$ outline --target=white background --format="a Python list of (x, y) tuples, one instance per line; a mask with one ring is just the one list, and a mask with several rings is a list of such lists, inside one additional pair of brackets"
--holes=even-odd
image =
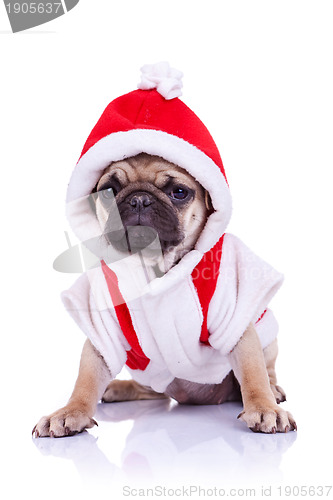
[[(122, 487), (141, 479), (144, 488), (158, 484), (174, 487), (177, 482), (237, 487), (254, 484), (260, 497), (262, 485), (323, 485), (332, 483), (329, 452), (332, 448), (331, 416), (332, 350), (332, 256), (333, 78), (332, 61), (333, 39), (333, 5), (331, 1), (250, 1), (196, 0), (140, 1), (81, 0), (74, 10), (54, 21), (23, 33), (11, 34), (4, 7), (0, 4), (0, 48), (1, 58), (0, 103), (1, 219), (2, 359), (1, 363), (2, 399), (1, 446), (4, 498), (63, 498), (92, 496), (91, 490), (100, 487), (106, 498), (121, 498)], [(149, 406), (126, 404), (99, 410), (100, 425), (87, 434), (63, 440), (31, 440), (31, 429), (38, 419), (66, 402), (76, 377), (83, 336), (61, 305), (59, 295), (77, 276), (56, 273), (51, 266), (55, 257), (66, 248), (64, 206), (67, 182), (89, 132), (110, 100), (137, 87), (140, 65), (165, 60), (185, 73), (183, 98), (208, 127), (220, 149), (233, 198), (234, 209), (229, 231), (238, 235), (249, 247), (285, 274), (285, 283), (272, 304), (280, 325), (278, 376), (289, 397), (284, 406), (295, 415), (299, 431), (285, 436), (266, 436), (253, 434), (235, 418), (240, 408), (229, 404), (222, 408), (191, 408), (167, 413), (163, 402)]]

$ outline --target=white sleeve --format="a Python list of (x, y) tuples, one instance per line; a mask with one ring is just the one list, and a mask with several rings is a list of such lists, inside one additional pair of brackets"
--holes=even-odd
[[(86, 272), (77, 279), (70, 289), (63, 292), (61, 297), (66, 309), (81, 329), (86, 335), (104, 359), (108, 367), (113, 379), (120, 372), (126, 362), (127, 356), (126, 351), (129, 347), (117, 321), (114, 309), (109, 308), (108, 305), (101, 307), (101, 300), (92, 293), (91, 277), (88, 277)], [(97, 269), (95, 273), (99, 273)]]
[(257, 256), (250, 250), (237, 238), (230, 234), (226, 234), (224, 240), (219, 275), (215, 292), (210, 304), (208, 315), (208, 329), (210, 333), (209, 343), (224, 354), (228, 354), (235, 346), (245, 331), (250, 322), (256, 323), (283, 282), (283, 276), (268, 264)]

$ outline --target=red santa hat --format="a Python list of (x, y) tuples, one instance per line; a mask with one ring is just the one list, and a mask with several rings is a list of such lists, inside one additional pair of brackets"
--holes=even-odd
[[(142, 74), (138, 89), (115, 99), (106, 108), (87, 139), (78, 162), (74, 170), (68, 187), (67, 198), (68, 205), (90, 194), (107, 166), (112, 162), (131, 157), (143, 152), (160, 157), (185, 169), (209, 192), (214, 209), (196, 246), (197, 250), (204, 253), (212, 247), (224, 232), (231, 215), (231, 198), (222, 161), (217, 147), (210, 133), (202, 122), (180, 99), (183, 73), (170, 67), (167, 62), (143, 66), (141, 70)], [(68, 216), (75, 232), (82, 240), (88, 237), (84, 220), (77, 221), (77, 209), (69, 208)]]

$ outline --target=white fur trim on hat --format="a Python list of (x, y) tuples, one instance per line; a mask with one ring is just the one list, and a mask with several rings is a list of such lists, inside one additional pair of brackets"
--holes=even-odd
[(138, 86), (139, 89), (144, 90), (156, 89), (166, 100), (169, 100), (178, 97), (182, 95), (181, 89), (183, 85), (181, 80), (184, 74), (178, 70), (171, 68), (168, 62), (161, 62), (150, 65), (144, 65), (141, 69), (141, 80)]

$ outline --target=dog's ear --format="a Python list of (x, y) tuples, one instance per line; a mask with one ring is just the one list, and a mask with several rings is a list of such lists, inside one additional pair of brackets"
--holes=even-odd
[(213, 207), (211, 199), (209, 194), (207, 190), (205, 190), (205, 205), (208, 211), (211, 212), (214, 210)]

